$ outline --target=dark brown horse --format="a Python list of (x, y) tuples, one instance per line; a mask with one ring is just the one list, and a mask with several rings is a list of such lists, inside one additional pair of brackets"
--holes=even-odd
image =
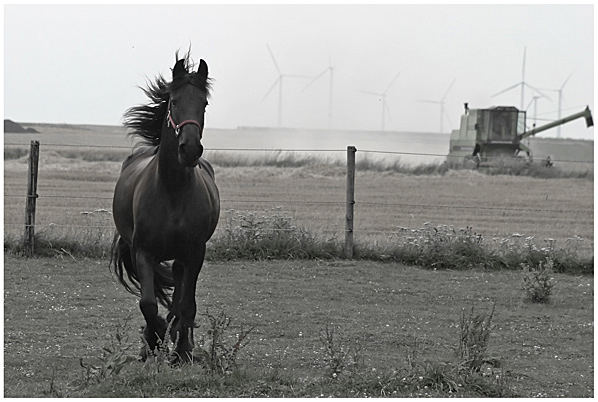
[(147, 146), (137, 148), (124, 162), (116, 185), (113, 203), (113, 215), (117, 231), (113, 244), (111, 264), (119, 280), (128, 291), (140, 297), (140, 308), (146, 322), (144, 333), (147, 346), (142, 353), (143, 360), (156, 349), (159, 339), (164, 340), (168, 323), (158, 314), (158, 302), (168, 309), (167, 321), (172, 323), (170, 335), (176, 346), (173, 361), (189, 361), (193, 345), (193, 331), (196, 308), (195, 296), (197, 279), (204, 260), (206, 245), (217, 225), (220, 210), (219, 195), (211, 165), (201, 157), (203, 150), (201, 142), (204, 125), (204, 116), (210, 89), (207, 64), (202, 59), (195, 73), (187, 55), (179, 60), (177, 55), (170, 83), (160, 76), (144, 90), (150, 101), (147, 105), (133, 107), (125, 113), (125, 126), (131, 130), (129, 134), (139, 137)]

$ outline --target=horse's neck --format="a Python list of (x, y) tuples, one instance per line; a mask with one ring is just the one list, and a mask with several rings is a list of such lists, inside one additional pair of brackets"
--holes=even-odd
[(173, 130), (164, 123), (162, 129), (161, 138), (158, 153), (158, 174), (161, 181), (168, 187), (180, 187), (184, 185), (189, 178), (189, 169), (181, 165), (178, 160), (178, 142)]

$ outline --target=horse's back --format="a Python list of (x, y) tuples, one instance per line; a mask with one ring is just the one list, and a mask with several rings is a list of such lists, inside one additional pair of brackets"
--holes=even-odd
[(147, 158), (149, 160), (152, 156), (156, 154), (157, 151), (157, 147), (148, 145), (140, 145), (135, 148), (131, 154), (127, 156), (127, 157), (123, 162), (121, 168), (121, 173), (130, 165), (133, 163)]

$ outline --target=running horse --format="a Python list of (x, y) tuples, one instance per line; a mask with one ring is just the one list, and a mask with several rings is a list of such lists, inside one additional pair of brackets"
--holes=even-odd
[[(202, 134), (204, 127), (204, 115), (211, 87), (206, 63), (202, 58), (196, 72), (188, 55), (180, 60), (177, 53), (170, 83), (160, 75), (143, 90), (150, 100), (148, 104), (132, 107), (124, 113), (124, 124), (129, 130), (129, 134), (138, 137), (145, 146), (136, 147), (134, 151), (123, 163), (113, 198), (113, 216), (117, 231), (114, 238), (110, 263), (120, 283), (130, 292), (140, 297), (139, 306), (146, 323), (142, 333), (146, 343), (140, 355), (142, 361), (152, 354), (164, 339), (169, 325), (171, 338), (175, 344), (172, 363), (184, 363), (192, 358), (194, 321), (197, 308), (195, 298), (197, 280), (205, 257), (206, 243), (214, 232), (219, 218), (220, 202), (212, 166), (203, 158)], [(166, 320), (158, 314), (158, 302), (168, 310)]]

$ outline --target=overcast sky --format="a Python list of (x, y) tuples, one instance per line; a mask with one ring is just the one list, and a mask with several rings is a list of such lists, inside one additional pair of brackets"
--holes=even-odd
[[(387, 93), (388, 109), (385, 124), (387, 130), (438, 132), (440, 128), (440, 106), (418, 100), (440, 100), (454, 78), (455, 83), (446, 95), (443, 131), (457, 128), (465, 101), (473, 108), (500, 105), (520, 106), (520, 92), (517, 88), (494, 98), (490, 95), (521, 81), (523, 50), (527, 47), (525, 81), (536, 87), (558, 89), (571, 73), (563, 92), (563, 114), (581, 111), (586, 104), (594, 111), (594, 5), (558, 6), (431, 5), (427, 6), (389, 5), (271, 5), (101, 6), (71, 5), (59, 6), (5, 6), (4, 50), (5, 118), (21, 121), (120, 125), (124, 110), (146, 100), (137, 86), (160, 73), (169, 77), (176, 49), (186, 50), (191, 43), (193, 59), (206, 59), (215, 86), (206, 118), (208, 127), (273, 126), (277, 124), (278, 88), (263, 98), (279, 76), (267, 48), (268, 43), (283, 74), (319, 75), (331, 64), (334, 68), (332, 128), (374, 130), (381, 128), (381, 99), (359, 91), (383, 92), (396, 75), (400, 74)], [(289, 127), (326, 128), (328, 123), (329, 74), (325, 74), (306, 89), (309, 79), (284, 79), (282, 124)], [(537, 101), (538, 118), (556, 119), (559, 98), (555, 91), (544, 91), (553, 101), (542, 98)], [(585, 129), (582, 121), (567, 125), (566, 136), (593, 138), (593, 129)], [(524, 107), (532, 102), (533, 92), (527, 89)], [(533, 102), (528, 109), (528, 121), (534, 116)]]

